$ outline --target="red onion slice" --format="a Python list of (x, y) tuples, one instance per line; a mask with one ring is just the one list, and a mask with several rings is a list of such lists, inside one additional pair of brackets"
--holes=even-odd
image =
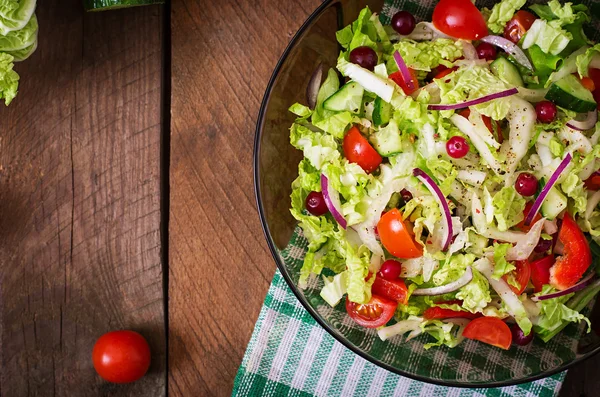
[(569, 164), (572, 158), (571, 154), (567, 153), (565, 157), (561, 162), (544, 187), (539, 195), (536, 199), (527, 216), (524, 225), (529, 226), (539, 211), (546, 197), (562, 173), (566, 168)]
[(413, 175), (418, 178), (421, 182), (425, 184), (428, 189), (436, 199), (441, 208), (442, 215), (446, 224), (446, 236), (444, 236), (443, 241), (444, 241), (442, 250), (445, 251), (450, 244), (453, 234), (452, 219), (446, 198), (437, 185), (429, 175), (419, 168), (415, 168), (413, 171)]
[(342, 228), (346, 229), (347, 225), (347, 221), (345, 219), (342, 214), (341, 208), (341, 204), (339, 194), (336, 190), (332, 188), (327, 177), (323, 174), (321, 174), (321, 187), (324, 199), (327, 207), (335, 220), (339, 223)]
[(494, 45), (501, 48), (506, 52), (512, 55), (518, 63), (531, 70), (533, 70), (533, 66), (523, 51), (515, 44), (509, 40), (499, 36), (490, 35), (485, 37), (481, 39), (481, 41)]
[(532, 297), (531, 300), (536, 301), (541, 301), (555, 298), (576, 292), (584, 288), (591, 283), (594, 276), (594, 272), (592, 272), (578, 283), (567, 289), (549, 294), (545, 295), (537, 296)]
[(415, 89), (415, 85), (412, 77), (409, 70), (399, 52), (395, 51), (393, 54), (394, 59), (399, 69), (406, 84), (408, 89), (411, 91)]
[(510, 96), (514, 95), (518, 93), (518, 88), (511, 88), (511, 89), (488, 95), (472, 100), (456, 104), (432, 104), (428, 105), (428, 110), (452, 110), (464, 108), (475, 105), (487, 102), (492, 100)]
[(566, 125), (571, 128), (578, 131), (585, 131), (590, 129), (594, 127), (598, 120), (598, 114), (597, 110), (593, 110), (595, 111), (588, 112), (585, 119), (580, 121), (574, 120), (570, 120)]
[(321, 84), (322, 78), (322, 63), (319, 64), (313, 73), (311, 77), (307, 86), (306, 93), (306, 97), (308, 105), (310, 109), (314, 109), (316, 105), (318, 93)]
[(455, 291), (469, 283), (472, 280), (473, 276), (472, 270), (470, 266), (467, 266), (465, 273), (458, 279), (452, 282), (442, 286), (430, 288), (418, 289), (413, 291), (412, 295), (417, 296), (428, 296), (441, 295)]

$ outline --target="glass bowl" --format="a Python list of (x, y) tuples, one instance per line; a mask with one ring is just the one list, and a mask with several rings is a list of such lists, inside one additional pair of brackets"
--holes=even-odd
[[(423, 346), (429, 341), (426, 334), (406, 342), (403, 337), (396, 337), (384, 342), (379, 339), (375, 331), (362, 328), (347, 316), (342, 303), (332, 308), (319, 297), (322, 280), (316, 277), (305, 290), (300, 290), (297, 285), (306, 243), (289, 211), (290, 205), (291, 183), (297, 175), (297, 166), (302, 157), (301, 153), (289, 144), (289, 129), (295, 117), (286, 110), (295, 102), (306, 103), (305, 91), (311, 75), (318, 65), (322, 64), (327, 68), (334, 66), (340, 50), (334, 32), (355, 20), (362, 8), (368, 5), (374, 11), (388, 17), (401, 7), (430, 20), (435, 1), (410, 2), (395, 1), (392, 7), (389, 2), (356, 0), (330, 0), (323, 3), (307, 20), (295, 35), (279, 60), (268, 84), (258, 118), (254, 151), (254, 171), (257, 205), (266, 239), (279, 270), (298, 299), (319, 324), (340, 342), (355, 353), (377, 365), (398, 374), (426, 382), (455, 387), (498, 387), (536, 380), (562, 371), (600, 351), (600, 337), (593, 331), (587, 335), (583, 325), (570, 325), (547, 344), (535, 338), (533, 343), (525, 347), (513, 347), (506, 351), (472, 340), (466, 340), (454, 349), (443, 347), (425, 350)], [(595, 329), (599, 330), (595, 312), (589, 311)], [(479, 6), (491, 6), (494, 2), (478, 2)], [(591, 4), (593, 16), (597, 14), (596, 4)]]

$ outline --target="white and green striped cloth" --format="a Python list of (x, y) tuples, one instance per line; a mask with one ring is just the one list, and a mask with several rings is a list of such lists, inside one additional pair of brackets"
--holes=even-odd
[(553, 397), (557, 395), (564, 379), (565, 372), (538, 381), (504, 388), (473, 389), (450, 388), (421, 382), (397, 375), (375, 365), (358, 356), (338, 342), (322, 328), (302, 306), (287, 285), (278, 270), (272, 282), (240, 368), (235, 379), (232, 396), (330, 396), (334, 397), (395, 396), (411, 397), (422, 396), (448, 397), (481, 396), (507, 397), (512, 396), (529, 396)]

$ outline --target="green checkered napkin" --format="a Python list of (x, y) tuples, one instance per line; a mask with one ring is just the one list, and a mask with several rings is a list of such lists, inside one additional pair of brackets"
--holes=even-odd
[[(302, 306), (285, 282), (278, 270), (275, 275), (234, 383), (233, 396), (407, 396), (458, 396), (555, 396), (559, 392), (566, 372), (533, 382), (504, 388), (476, 389), (450, 388), (416, 381), (394, 374), (363, 359), (338, 342), (318, 324)], [(303, 293), (321, 315), (328, 320), (336, 331), (344, 334), (350, 341), (377, 357), (385, 355), (385, 361), (397, 367), (416, 362), (419, 374), (426, 377), (431, 374), (441, 375), (452, 373), (448, 378), (474, 375), (480, 381), (490, 374), (504, 371), (541, 370), (558, 365), (562, 361), (572, 358), (580, 329), (571, 325), (546, 345), (533, 345), (518, 352), (518, 358), (509, 362), (499, 356), (497, 349), (472, 341), (464, 341), (459, 347), (441, 352), (435, 348), (425, 351), (416, 339), (409, 348), (399, 336), (383, 342), (374, 337), (363, 346), (365, 330), (347, 323), (342, 305), (332, 309), (319, 300), (318, 292), (322, 286), (321, 279), (315, 279)], [(438, 0), (405, 1), (401, 0), (388, 0), (381, 11), (383, 23), (389, 22), (390, 16), (400, 9), (408, 10), (422, 20), (431, 20), (431, 13)], [(306, 248), (306, 241), (297, 230), (286, 249), (280, 252), (280, 256), (296, 281)], [(597, 41), (600, 37), (600, 2), (583, 0), (591, 9), (593, 28), (586, 31), (589, 37)], [(476, 5), (491, 7), (494, 1), (478, 0)], [(520, 361), (525, 365), (520, 368), (510, 368)]]

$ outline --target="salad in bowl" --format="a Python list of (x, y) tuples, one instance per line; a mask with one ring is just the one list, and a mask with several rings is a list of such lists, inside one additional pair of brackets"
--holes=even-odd
[(490, 9), (479, 9), (469, 0), (441, 0), (434, 9), (432, 21), (417, 22), (408, 11), (398, 11), (387, 26), (368, 7), (362, 10), (357, 20), (336, 33), (341, 50), (334, 69), (317, 68), (307, 88), (307, 102), (289, 107), (297, 117), (290, 130), (290, 143), (304, 154), (292, 185), (291, 212), (309, 243), (297, 284), (304, 289), (319, 276), (325, 282), (319, 296), (331, 306), (344, 305), (348, 316), (361, 327), (375, 328), (382, 341), (403, 334), (408, 339), (428, 334), (431, 341), (424, 346), (456, 346), (467, 337), (504, 349), (529, 344), (535, 335), (546, 343), (571, 323), (590, 322), (582, 312), (600, 290), (597, 261), (600, 250), (600, 181), (598, 105), (600, 101), (600, 47), (588, 39), (582, 29), (589, 20), (587, 6), (553, 1), (526, 7), (523, 0), (503, 0)]

